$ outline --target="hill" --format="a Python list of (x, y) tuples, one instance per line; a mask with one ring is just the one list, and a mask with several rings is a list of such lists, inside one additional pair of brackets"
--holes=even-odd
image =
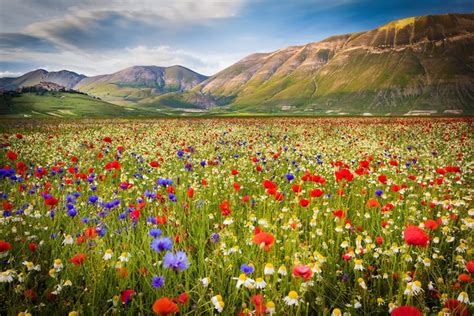
[[(435, 114), (458, 113), (473, 114), (474, 98), (474, 14), (447, 14), (409, 18), (395, 21), (370, 31), (330, 37), (322, 41), (299, 46), (292, 46), (269, 53), (260, 53), (251, 55), (223, 70), (194, 88), (192, 92), (178, 97), (168, 96), (182, 102), (190, 102), (204, 108), (217, 107), (217, 111), (236, 113), (296, 113), (319, 114), (337, 113), (360, 114), (409, 114), (417, 110)], [(219, 105), (228, 105), (219, 109)]]

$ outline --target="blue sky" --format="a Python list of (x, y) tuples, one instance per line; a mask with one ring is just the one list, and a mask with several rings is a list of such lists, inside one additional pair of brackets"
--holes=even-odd
[(0, 0), (0, 76), (15, 76), (37, 68), (43, 68), (51, 71), (66, 69), (89, 75), (111, 73), (133, 65), (152, 65), (167, 66), (180, 64), (203, 74), (212, 75), (251, 53), (272, 51), (291, 45), (298, 45), (320, 40), (332, 35), (368, 30), (397, 19), (411, 16), (457, 12), (474, 12), (474, 1), (457, 0), (443, 1), (413, 0), (392, 1), (338, 0), (231, 0), (110, 0), (106, 1), (86, 0)]

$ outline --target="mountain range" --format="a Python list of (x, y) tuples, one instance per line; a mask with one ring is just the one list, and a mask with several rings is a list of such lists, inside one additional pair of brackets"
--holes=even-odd
[(163, 67), (151, 66), (134, 66), (112, 74), (89, 77), (68, 71), (50, 72), (41, 69), (33, 71), (17, 78), (0, 78), (0, 89), (9, 90), (45, 82), (53, 82), (66, 88), (80, 91), (115, 105), (131, 107), (139, 112), (176, 111), (222, 115), (267, 114), (346, 115), (457, 114), (474, 114), (474, 14), (442, 14), (407, 18), (394, 21), (369, 31), (334, 36), (318, 42), (284, 48), (273, 52), (252, 54), (208, 78), (182, 66)]

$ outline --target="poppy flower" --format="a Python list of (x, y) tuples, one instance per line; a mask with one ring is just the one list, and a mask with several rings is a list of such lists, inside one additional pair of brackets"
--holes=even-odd
[(156, 314), (164, 316), (172, 314), (177, 313), (179, 312), (179, 308), (177, 304), (175, 303), (170, 299), (166, 297), (162, 297), (164, 298), (157, 299), (154, 303), (152, 307), (152, 311)]
[(107, 143), (111, 143), (112, 142), (112, 138), (110, 137), (105, 137), (104, 136), (103, 141)]
[[(474, 274), (474, 260), (470, 260), (472, 261), (467, 262), (466, 265), (467, 270), (472, 274)], [(1, 246), (0, 249), (1, 251)]]
[(296, 184), (292, 186), (292, 191), (296, 193), (298, 193), (302, 191), (302, 189), (301, 185), (298, 185)]
[(177, 303), (180, 304), (186, 304), (188, 300), (188, 294), (185, 292), (181, 294), (176, 298)]
[(429, 229), (432, 230), (434, 230), (438, 227), (438, 223), (435, 221), (431, 219), (429, 219), (425, 221), (424, 226)]
[(5, 252), (11, 249), (12, 248), (10, 243), (7, 242), (3, 240), (0, 240), (0, 253)]
[(382, 184), (386, 184), (387, 180), (387, 177), (384, 175), (379, 175), (378, 177), (378, 181), (382, 183)]
[(265, 251), (269, 251), (275, 240), (275, 238), (272, 234), (264, 232), (261, 232), (254, 235), (253, 240), (257, 245), (262, 245), (263, 243), (264, 249)]
[(413, 245), (417, 246), (426, 247), (429, 241), (429, 235), (423, 230), (417, 226), (412, 225), (408, 225), (403, 234), (405, 242), (409, 245)]
[(132, 294), (133, 296), (136, 292), (132, 289), (128, 289), (121, 292), (121, 300), (122, 304), (126, 304), (130, 301)]
[(345, 216), (345, 212), (342, 210), (336, 210), (338, 211), (333, 211), (333, 215), (336, 217), (340, 218), (344, 218)]
[(81, 253), (73, 256), (69, 261), (75, 265), (79, 265), (83, 264), (87, 256), (83, 253)]
[(464, 316), (468, 316), (469, 314), (468, 310), (465, 304), (462, 303), (456, 299), (447, 299), (444, 305), (446, 307), (445, 308), (449, 309), (450, 312), (453, 312), (453, 315)]
[(379, 202), (375, 199), (374, 198), (370, 198), (367, 202), (366, 206), (369, 208), (375, 207), (379, 207), (380, 206)]
[(303, 207), (307, 207), (310, 203), (311, 202), (307, 199), (301, 199), (299, 203), (301, 207), (302, 206)]
[(313, 272), (309, 266), (303, 265), (299, 265), (294, 267), (292, 272), (295, 277), (301, 277), (306, 281), (312, 278), (313, 274)]
[(323, 195), (325, 193), (321, 190), (319, 189), (315, 189), (311, 191), (310, 194), (311, 197), (319, 197)]
[(11, 161), (15, 161), (17, 158), (17, 154), (10, 150), (6, 153), (7, 158), (11, 160)]
[(401, 306), (392, 310), (391, 315), (392, 316), (423, 316), (422, 312), (417, 309), (416, 307), (412, 306)]
[(160, 166), (160, 164), (156, 161), (151, 161), (149, 164), (151, 167), (156, 168)]

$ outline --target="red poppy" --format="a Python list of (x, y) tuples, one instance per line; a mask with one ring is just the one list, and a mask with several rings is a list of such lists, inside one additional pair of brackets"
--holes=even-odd
[(417, 226), (411, 225), (409, 225), (405, 230), (403, 234), (404, 236), (404, 240), (405, 240), (407, 244), (412, 245), (424, 247), (426, 247), (429, 241), (429, 235), (423, 230)]
[(28, 245), (30, 251), (32, 252), (36, 251), (36, 250), (38, 246), (36, 243), (33, 242)]
[(126, 304), (130, 301), (132, 294), (133, 296), (136, 292), (132, 289), (128, 289), (121, 292), (121, 300), (122, 304)]
[(194, 195), (194, 190), (193, 188), (189, 188), (187, 192), (187, 196), (190, 198), (192, 198)]
[(0, 253), (3, 252), (5, 252), (11, 249), (12, 248), (10, 243), (7, 242), (3, 240), (0, 240)]
[[(474, 260), (472, 260), (468, 262), (467, 261), (466, 266), (467, 270), (472, 274), (474, 274)], [(1, 250), (1, 246), (0, 248)]]
[(321, 190), (319, 189), (315, 189), (310, 192), (311, 197), (319, 197), (323, 195), (325, 193)]
[(423, 316), (422, 312), (417, 309), (416, 307), (412, 306), (401, 306), (392, 310), (391, 315), (392, 316)]
[(311, 202), (307, 199), (301, 199), (299, 203), (301, 207), (302, 206), (303, 207), (307, 207), (310, 203)]
[(463, 283), (468, 283), (470, 282), (470, 278), (469, 274), (463, 273), (458, 276), (458, 281), (462, 282)]
[(81, 253), (73, 256), (69, 261), (75, 265), (79, 265), (83, 264), (86, 258), (86, 254), (82, 253)]
[(274, 195), (275, 200), (278, 201), (282, 201), (284, 198), (284, 196), (282, 192), (276, 192)]
[(438, 223), (435, 221), (431, 219), (427, 219), (429, 220), (426, 220), (424, 224), (426, 228), (433, 230), (434, 230), (438, 227)]
[(353, 180), (354, 176), (350, 171), (350, 170), (345, 168), (335, 172), (335, 175), (336, 179), (338, 182), (344, 179), (349, 182)]
[(375, 199), (374, 198), (370, 198), (367, 202), (366, 206), (369, 208), (375, 207), (379, 207), (380, 206), (379, 202)]
[(302, 191), (302, 189), (301, 185), (298, 185), (296, 184), (292, 186), (292, 191), (296, 193), (298, 193)]
[(183, 304), (187, 303), (188, 299), (188, 294), (185, 292), (181, 294), (176, 298), (177, 303), (179, 304)]
[(111, 143), (112, 142), (112, 138), (110, 137), (105, 137), (104, 136), (103, 141), (107, 143)]
[(232, 175), (238, 175), (238, 171), (236, 169), (232, 169), (231, 172)]
[(313, 274), (313, 272), (309, 266), (301, 265), (299, 265), (294, 267), (292, 272), (295, 277), (301, 277), (306, 281), (312, 278)]
[(444, 303), (445, 308), (448, 308), (450, 312), (453, 312), (453, 315), (462, 316), (468, 316), (469, 314), (466, 305), (455, 299), (449, 299)]
[(160, 166), (160, 164), (156, 161), (151, 161), (149, 164), (151, 167), (156, 168)]
[(253, 239), (254, 243), (258, 244), (259, 245), (263, 244), (264, 245), (264, 249), (265, 251), (269, 251), (275, 240), (275, 238), (272, 234), (264, 232), (260, 232), (260, 233), (254, 235)]
[(8, 158), (9, 159), (12, 161), (16, 160), (17, 158), (17, 154), (10, 150), (6, 153), (6, 155)]
[(58, 204), (58, 200), (56, 198), (52, 197), (45, 199), (44, 204), (50, 206), (54, 206)]
[(240, 192), (241, 186), (236, 182), (234, 182), (233, 185), (234, 190), (238, 192), (239, 190)]
[(84, 235), (89, 238), (92, 239), (97, 236), (97, 232), (95, 227), (88, 227), (89, 228), (86, 228)]
[(179, 308), (177, 304), (176, 304), (170, 299), (166, 297), (162, 297), (164, 298), (157, 299), (154, 303), (152, 307), (153, 312), (160, 315), (164, 316), (172, 314), (177, 313), (179, 312)]
[(253, 295), (251, 299), (252, 301), (255, 305), (256, 306), (255, 313), (256, 316), (260, 316), (265, 315), (266, 309), (264, 302), (264, 299), (262, 294), (257, 294), (259, 295)]
[(340, 218), (344, 218), (345, 216), (345, 212), (342, 210), (336, 210), (338, 211), (333, 211), (333, 215), (336, 217)]
[(379, 175), (378, 178), (379, 182), (384, 183), (382, 184), (386, 184), (387, 180), (387, 177), (384, 175)]

